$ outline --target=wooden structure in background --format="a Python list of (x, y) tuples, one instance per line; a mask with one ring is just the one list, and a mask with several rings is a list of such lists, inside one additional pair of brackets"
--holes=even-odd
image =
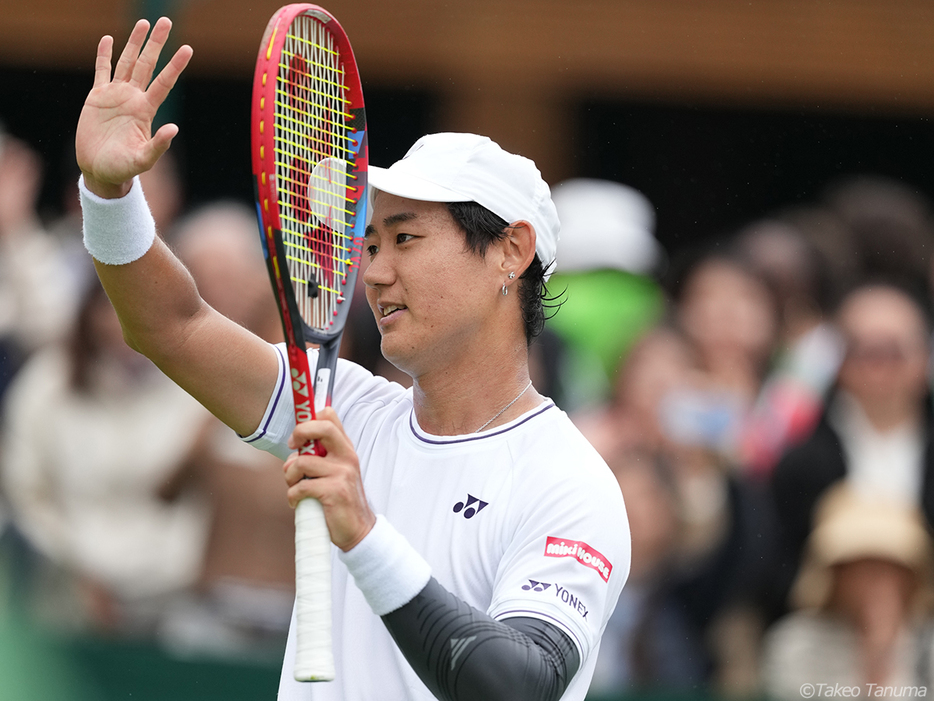
[[(545, 0), (330, 0), (325, 3), (349, 32), (366, 82), (388, 86), (415, 85), (439, 96), (442, 128), (483, 132), (537, 160), (547, 178), (555, 182), (567, 173), (570, 106), (582, 97), (593, 96), (760, 105), (784, 104), (864, 110), (887, 114), (934, 115), (934, 3), (926, 0), (584, 0), (569, 3)], [(92, 70), (94, 49), (101, 34), (113, 33), (120, 45), (136, 15), (169, 14), (176, 22), (175, 38), (196, 48), (191, 73), (249, 75), (263, 26), (282, 0), (29, 0), (0, 0), (0, 65)]]

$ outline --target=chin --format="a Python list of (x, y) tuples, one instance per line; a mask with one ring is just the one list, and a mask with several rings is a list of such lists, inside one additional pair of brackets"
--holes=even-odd
[(393, 348), (393, 343), (387, 343), (384, 337), (381, 342), (381, 353), (387, 362), (401, 372), (411, 377), (414, 377), (414, 360), (410, 354), (401, 352), (399, 348)]

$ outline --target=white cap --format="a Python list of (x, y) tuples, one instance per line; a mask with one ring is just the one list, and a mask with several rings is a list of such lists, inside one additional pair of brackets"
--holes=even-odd
[(617, 269), (639, 274), (649, 273), (662, 261), (664, 254), (654, 235), (655, 223), (655, 211), (649, 200), (640, 192), (628, 186), (612, 181), (580, 178), (566, 181), (554, 187), (553, 199), (561, 220), (563, 237), (557, 249), (558, 272), (579, 272), (596, 269)]
[(464, 133), (438, 133), (424, 136), (415, 142), (404, 157), (388, 168), (370, 166), (368, 170), (369, 185), (377, 190), (414, 200), (437, 202), (476, 202), (510, 223), (522, 220), (529, 221), (536, 232), (536, 252), (542, 264), (548, 267), (555, 259), (560, 226), (550, 189), (532, 160), (507, 152), (487, 137)]

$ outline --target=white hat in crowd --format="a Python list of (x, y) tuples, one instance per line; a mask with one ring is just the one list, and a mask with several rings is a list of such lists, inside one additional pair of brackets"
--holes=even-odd
[(562, 224), (562, 239), (557, 247), (558, 272), (580, 272), (598, 269), (616, 269), (638, 274), (646, 274), (655, 270), (664, 259), (664, 253), (655, 237), (655, 211), (650, 201), (638, 190), (616, 182), (594, 179), (580, 178), (566, 181), (554, 187), (552, 196)]
[(522, 220), (531, 222), (536, 234), (536, 252), (542, 264), (548, 267), (555, 259), (560, 225), (548, 186), (532, 160), (507, 152), (487, 137), (464, 133), (438, 133), (424, 136), (415, 142), (404, 157), (388, 168), (370, 166), (368, 171), (369, 185), (377, 190), (414, 200), (437, 202), (476, 202), (510, 223)]

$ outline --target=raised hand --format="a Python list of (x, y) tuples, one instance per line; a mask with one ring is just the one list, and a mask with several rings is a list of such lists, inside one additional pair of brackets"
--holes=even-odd
[(113, 38), (105, 35), (99, 43), (96, 61), (94, 83), (80, 115), (76, 135), (76, 157), (87, 187), (97, 195), (108, 198), (119, 197), (127, 194), (133, 177), (149, 169), (168, 148), (179, 129), (175, 124), (165, 124), (152, 136), (152, 123), (156, 113), (190, 60), (193, 51), (187, 44), (181, 47), (153, 81), (153, 73), (171, 28), (171, 21), (164, 17), (157, 21), (149, 38), (143, 46), (149, 26), (147, 20), (138, 20), (111, 75)]

